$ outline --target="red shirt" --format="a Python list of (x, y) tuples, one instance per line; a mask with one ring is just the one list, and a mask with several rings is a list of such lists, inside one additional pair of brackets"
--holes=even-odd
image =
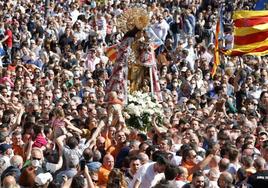
[(5, 42), (8, 47), (11, 48), (12, 48), (12, 41), (13, 43), (12, 38), (12, 31), (8, 29), (5, 31), (5, 36), (8, 36), (8, 38)]

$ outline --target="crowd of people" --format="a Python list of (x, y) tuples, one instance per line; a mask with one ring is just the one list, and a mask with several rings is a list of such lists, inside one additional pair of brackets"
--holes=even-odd
[[(0, 163), (1, 187), (7, 188), (28, 187), (40, 187), (103, 188), (228, 188), (237, 187), (260, 188), (268, 186), (268, 58), (251, 56), (235, 57), (221, 56), (221, 64), (218, 68), (216, 75), (212, 78), (210, 73), (213, 65), (215, 27), (219, 16), (219, 9), (222, 8), (224, 30), (220, 40), (220, 49), (231, 49), (233, 40), (232, 29), (232, 13), (236, 10), (251, 10), (254, 6), (254, 0), (125, 0), (109, 0), (105, 1), (89, 0), (0, 0), (0, 9)], [(150, 129), (146, 133), (125, 124), (124, 103), (116, 91), (107, 92), (106, 87), (110, 80), (115, 62), (110, 61), (105, 52), (106, 48), (121, 41), (124, 35), (117, 24), (117, 18), (132, 6), (142, 7), (147, 10), (150, 18), (150, 26), (159, 39), (164, 42), (155, 52), (161, 95), (160, 103), (164, 112), (161, 122), (153, 115)], [(142, 88), (143, 92), (150, 92), (150, 80), (145, 79)]]

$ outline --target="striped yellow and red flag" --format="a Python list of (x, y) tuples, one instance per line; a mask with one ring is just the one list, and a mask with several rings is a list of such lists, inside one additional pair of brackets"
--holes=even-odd
[(233, 56), (250, 55), (262, 56), (268, 54), (268, 11), (236, 11), (233, 16), (234, 24), (234, 45), (233, 49), (226, 51), (225, 54)]
[(214, 62), (213, 67), (211, 73), (212, 78), (213, 78), (217, 71), (218, 66), (220, 65), (220, 61), (219, 46), (219, 38), (220, 28), (221, 20), (221, 16), (219, 16), (216, 27), (215, 36), (215, 41), (214, 56)]
[(118, 52), (117, 45), (117, 44), (111, 46), (107, 48), (106, 47), (105, 54), (109, 59), (111, 62), (115, 62), (115, 61), (117, 57)]

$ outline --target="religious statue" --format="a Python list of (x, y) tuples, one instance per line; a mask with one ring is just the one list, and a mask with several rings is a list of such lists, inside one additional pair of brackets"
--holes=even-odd
[[(158, 78), (155, 57), (154, 53), (155, 47), (156, 35), (153, 36), (152, 31), (148, 26), (149, 24), (149, 16), (146, 10), (142, 8), (137, 8), (133, 7), (135, 8), (130, 8), (120, 16), (117, 20), (117, 24), (119, 29), (125, 34), (120, 44), (117, 45), (117, 57), (115, 61), (114, 69), (106, 89), (107, 92), (114, 91), (118, 92), (118, 97), (126, 102), (128, 90), (131, 93), (135, 91), (140, 90), (144, 87), (144, 80), (150, 80), (151, 84), (151, 92), (155, 92), (157, 96), (160, 95), (160, 88), (158, 82)], [(127, 88), (127, 79), (129, 82), (129, 88)]]

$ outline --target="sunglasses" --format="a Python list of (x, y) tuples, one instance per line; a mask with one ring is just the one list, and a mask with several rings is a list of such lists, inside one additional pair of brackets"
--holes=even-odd
[(96, 180), (92, 179), (92, 182), (97, 183), (98, 183), (98, 180)]
[(189, 157), (192, 159), (195, 159), (197, 156), (198, 155), (194, 155)]
[(41, 158), (32, 157), (33, 160), (41, 160)]

